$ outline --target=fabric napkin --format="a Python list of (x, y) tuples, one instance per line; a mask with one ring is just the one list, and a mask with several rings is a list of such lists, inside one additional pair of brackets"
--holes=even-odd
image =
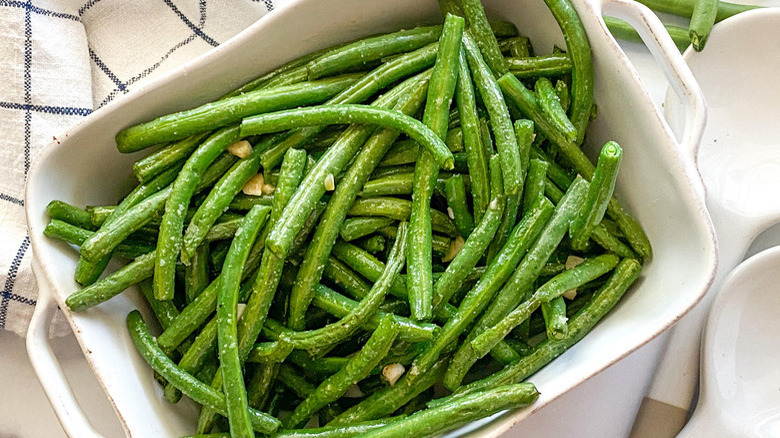
[[(36, 155), (51, 139), (99, 107), (112, 104), (129, 91), (189, 61), (227, 40), (273, 9), (278, 0), (0, 0), (0, 143), (0, 284), (0, 329), (24, 335), (36, 303), (37, 289), (30, 265), (31, 254), (24, 213), (24, 187), (29, 168)], [(52, 335), (69, 333), (69, 329), (60, 315), (52, 326)]]

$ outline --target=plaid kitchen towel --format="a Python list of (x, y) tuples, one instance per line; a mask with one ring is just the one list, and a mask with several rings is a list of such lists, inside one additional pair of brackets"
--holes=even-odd
[[(24, 215), (24, 186), (31, 162), (45, 144), (96, 108), (110, 104), (128, 91), (177, 67), (225, 41), (274, 8), (274, 0), (0, 0), (0, 176), (0, 284), (3, 289), (0, 298), (0, 328), (24, 335), (36, 303), (36, 285), (31, 269), (30, 239), (27, 233)], [(70, 332), (59, 316), (52, 329), (53, 335)]]

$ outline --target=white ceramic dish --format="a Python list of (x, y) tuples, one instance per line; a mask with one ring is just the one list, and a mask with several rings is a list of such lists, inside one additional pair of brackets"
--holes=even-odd
[[(29, 175), (26, 204), (29, 230), (35, 256), (34, 267), (41, 289), (38, 306), (28, 336), (28, 352), (45, 389), (68, 435), (82, 437), (97, 436), (81, 412), (46, 342), (46, 326), (57, 305), (61, 306), (129, 436), (178, 436), (192, 432), (195, 410), (191, 404), (167, 405), (145, 362), (136, 354), (125, 329), (124, 316), (141, 301), (133, 291), (81, 314), (72, 314), (63, 304), (65, 297), (78, 287), (71, 278), (77, 257), (70, 248), (48, 239), (41, 234), (47, 220), (43, 209), (51, 199), (63, 199), (78, 205), (113, 202), (132, 185), (131, 164), (139, 155), (120, 155), (114, 147), (113, 135), (121, 128), (163, 114), (211, 100), (256, 75), (293, 58), (337, 42), (441, 19), (435, 1), (399, 0), (299, 0), (288, 3), (230, 41), (169, 76), (127, 95), (116, 103), (98, 111), (61, 136), (38, 157)], [(460, 432), (478, 430), (495, 436), (642, 345), (669, 327), (697, 302), (709, 286), (717, 261), (712, 226), (705, 210), (700, 180), (687, 151), (695, 149), (703, 128), (704, 108), (700, 92), (673, 44), (648, 9), (623, 0), (574, 1), (592, 44), (596, 77), (595, 92), (600, 115), (592, 125), (587, 143), (598, 147), (608, 139), (616, 139), (625, 149), (618, 195), (643, 224), (656, 250), (641, 279), (612, 313), (581, 342), (532, 378), (543, 394), (531, 408), (475, 423)], [(681, 146), (674, 138), (631, 67), (599, 17), (602, 12), (629, 20), (639, 29), (668, 78), (687, 104), (687, 129)], [(515, 22), (540, 51), (550, 51), (553, 44), (565, 46), (557, 25), (543, 2), (493, 1), (485, 1), (489, 14)]]

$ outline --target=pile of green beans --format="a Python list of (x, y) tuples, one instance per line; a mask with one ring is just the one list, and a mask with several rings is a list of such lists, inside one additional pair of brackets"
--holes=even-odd
[[(167, 400), (175, 404), (184, 394), (203, 407), (192, 436), (277, 437), (435, 436), (503, 410), (532, 405), (540, 392), (526, 379), (579, 340), (609, 312), (637, 278), (653, 251), (643, 230), (614, 196), (623, 149), (610, 140), (593, 162), (580, 150), (593, 110), (593, 68), (586, 33), (569, 0), (545, 0), (564, 35), (567, 49), (541, 55), (510, 23), (489, 21), (479, 0), (440, 0), (444, 24), (379, 35), (321, 50), (266, 73), (216, 101), (122, 129), (115, 137), (120, 152), (133, 152), (158, 145), (132, 166), (139, 185), (115, 206), (77, 207), (56, 199), (46, 208), (51, 220), (43, 234), (79, 249), (75, 279), (84, 286), (65, 300), (72, 311), (86, 311), (137, 284), (149, 306), (130, 313), (126, 320), (134, 345), (153, 370)], [(114, 273), (103, 273), (112, 256), (130, 261)], [(146, 323), (155, 319), (162, 331), (153, 335)]]

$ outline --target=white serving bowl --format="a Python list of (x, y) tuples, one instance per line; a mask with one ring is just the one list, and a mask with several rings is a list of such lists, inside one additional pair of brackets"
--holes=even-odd
[[(442, 20), (434, 0), (292, 0), (231, 40), (166, 77), (133, 92), (94, 113), (50, 144), (35, 162), (29, 175), (26, 199), (27, 220), (34, 254), (33, 267), (40, 286), (39, 302), (28, 336), (28, 351), (39, 378), (68, 435), (80, 437), (97, 436), (81, 412), (47, 343), (47, 325), (58, 304), (67, 318), (129, 437), (174, 437), (193, 432), (197, 411), (192, 403), (167, 404), (147, 365), (135, 350), (125, 328), (125, 315), (138, 306), (147, 311), (134, 289), (84, 313), (70, 313), (63, 300), (79, 286), (72, 280), (77, 256), (70, 247), (41, 235), (48, 220), (44, 209), (49, 200), (60, 199), (79, 205), (111, 204), (132, 187), (131, 164), (141, 155), (117, 153), (114, 136), (119, 129), (163, 114), (201, 104), (289, 60), (330, 45), (368, 35)], [(698, 144), (704, 121), (703, 100), (678, 52), (653, 15), (644, 7), (621, 0), (573, 0), (591, 41), (595, 71), (595, 95), (599, 116), (591, 125), (587, 141), (591, 153), (610, 138), (619, 142), (625, 149), (617, 195), (644, 226), (656, 252), (639, 281), (620, 303), (586, 338), (531, 378), (542, 393), (538, 401), (529, 408), (477, 422), (461, 430), (495, 436), (654, 338), (686, 313), (706, 291), (716, 266), (715, 238), (703, 201), (701, 182), (688, 152)], [(600, 16), (602, 12), (629, 20), (637, 26), (670, 81), (687, 105), (687, 131), (681, 145), (676, 141), (622, 51), (608, 33)], [(549, 52), (554, 44), (566, 47), (557, 25), (542, 1), (485, 0), (488, 15), (513, 21), (540, 53)]]

